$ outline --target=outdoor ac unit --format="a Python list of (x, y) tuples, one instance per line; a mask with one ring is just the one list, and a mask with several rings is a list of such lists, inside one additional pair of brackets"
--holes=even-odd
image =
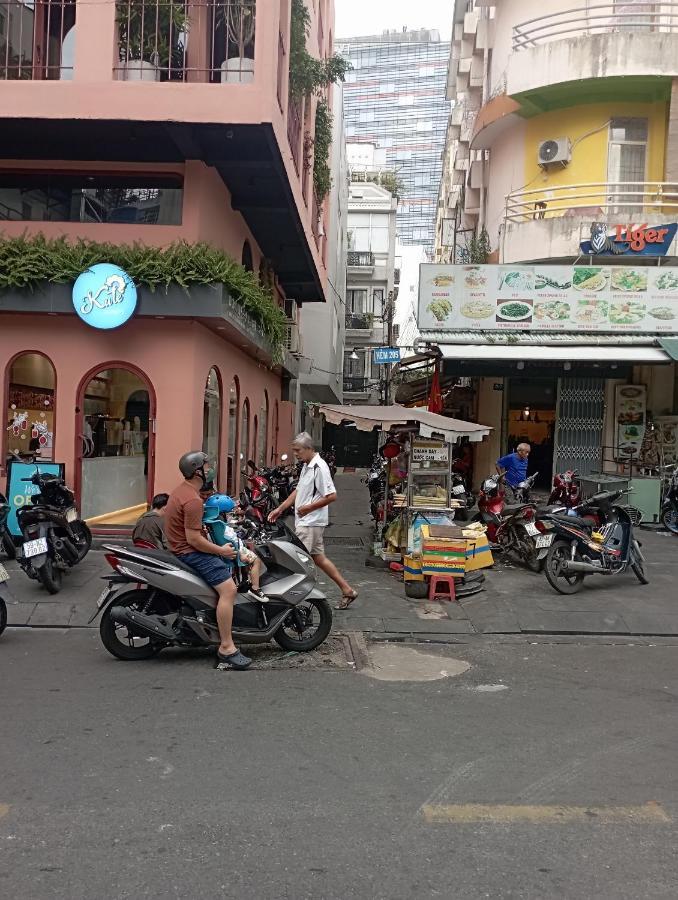
[(560, 138), (546, 140), (540, 143), (538, 150), (538, 164), (542, 166), (559, 163), (563, 165), (567, 164), (571, 158), (571, 145), (568, 138)]

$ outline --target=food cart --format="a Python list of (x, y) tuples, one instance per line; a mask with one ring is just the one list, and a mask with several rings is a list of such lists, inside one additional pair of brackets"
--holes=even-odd
[[(394, 454), (387, 454), (387, 485), (394, 490), (393, 504), (384, 503), (383, 520), (376, 522), (374, 553), (386, 561), (403, 564), (405, 581), (422, 581), (435, 570), (448, 572), (457, 577), (463, 577), (467, 565), (445, 565), (449, 561), (444, 553), (438, 558), (439, 566), (424, 558), (424, 542), (429, 540), (431, 526), (435, 529), (436, 538), (444, 544), (447, 538), (439, 529), (448, 529), (448, 536), (455, 546), (450, 545), (450, 559), (461, 552), (464, 557), (475, 557), (479, 546), (484, 553), (484, 544), (479, 535), (468, 537), (454, 523), (455, 514), (463, 504), (456, 500), (452, 469), (454, 444), (464, 439), (477, 443), (490, 433), (490, 427), (443, 416), (422, 409), (397, 406), (340, 406), (319, 404), (315, 410), (333, 424), (345, 424), (368, 432), (378, 428), (382, 435), (382, 447), (395, 446)], [(483, 559), (483, 565), (492, 565), (489, 549)], [(468, 569), (481, 567), (470, 563)], [(427, 572), (426, 561), (431, 562)]]

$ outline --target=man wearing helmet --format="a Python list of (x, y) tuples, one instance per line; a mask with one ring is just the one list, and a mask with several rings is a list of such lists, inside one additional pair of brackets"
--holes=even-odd
[(165, 513), (165, 533), (171, 551), (192, 568), (218, 592), (217, 621), (221, 641), (218, 652), (218, 662), (234, 669), (247, 669), (252, 661), (239, 651), (233, 642), (232, 631), (233, 608), (236, 596), (236, 586), (233, 580), (233, 565), (238, 552), (230, 543), (220, 546), (208, 540), (202, 533), (204, 504), (199, 494), (213, 477), (213, 472), (206, 471), (207, 455), (199, 451), (193, 451), (183, 455), (179, 461), (179, 468), (185, 480), (170, 494)]

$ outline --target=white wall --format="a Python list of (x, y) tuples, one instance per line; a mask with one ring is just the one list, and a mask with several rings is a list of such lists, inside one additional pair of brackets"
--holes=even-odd
[(486, 226), (493, 250), (500, 247), (499, 228), (503, 221), (506, 195), (511, 191), (523, 187), (525, 182), (525, 126), (523, 122), (516, 122), (493, 146), (490, 153), (488, 188), (486, 198), (487, 205)]

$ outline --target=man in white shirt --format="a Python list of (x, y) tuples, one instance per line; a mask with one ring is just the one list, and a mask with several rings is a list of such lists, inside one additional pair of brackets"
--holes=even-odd
[(295, 531), (312, 557), (316, 565), (338, 585), (342, 592), (342, 600), (336, 609), (346, 609), (357, 598), (357, 592), (341, 575), (333, 562), (326, 557), (324, 551), (324, 529), (329, 522), (328, 505), (336, 500), (336, 490), (327, 464), (316, 451), (312, 437), (306, 432), (301, 432), (295, 439), (292, 446), (296, 458), (304, 463), (297, 487), (282, 504), (270, 513), (268, 521), (275, 522), (283, 512), (294, 504), (295, 508)]

